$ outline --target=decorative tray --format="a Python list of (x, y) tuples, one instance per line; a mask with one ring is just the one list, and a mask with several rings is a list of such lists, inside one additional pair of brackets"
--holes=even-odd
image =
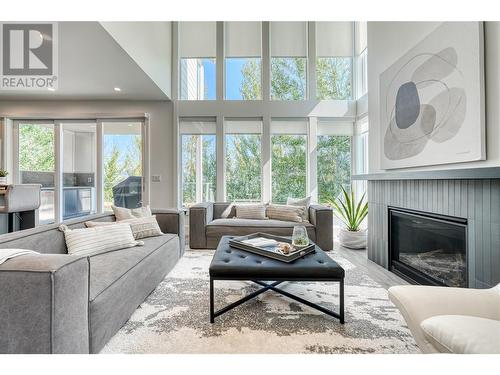
[[(273, 259), (289, 263), (294, 261), (310, 253), (315, 251), (315, 247), (314, 243), (298, 248), (293, 246), (290, 238), (271, 235), (264, 233), (256, 233), (245, 236), (235, 237), (229, 240), (229, 245), (234, 248), (250, 252)], [(284, 253), (279, 244), (288, 244), (289, 250), (288, 254)]]

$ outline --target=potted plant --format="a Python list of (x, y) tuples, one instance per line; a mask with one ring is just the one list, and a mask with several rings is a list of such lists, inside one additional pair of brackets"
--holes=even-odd
[(7, 184), (7, 178), (8, 172), (2, 169), (0, 169), (0, 184)]
[(360, 225), (368, 214), (368, 203), (364, 202), (365, 192), (358, 202), (355, 201), (354, 193), (352, 187), (350, 195), (342, 186), (342, 196), (333, 201), (330, 202), (334, 209), (336, 216), (345, 224), (345, 228), (341, 228), (339, 235), (339, 241), (342, 246), (354, 249), (364, 249), (367, 245), (367, 233), (366, 229), (360, 229)]

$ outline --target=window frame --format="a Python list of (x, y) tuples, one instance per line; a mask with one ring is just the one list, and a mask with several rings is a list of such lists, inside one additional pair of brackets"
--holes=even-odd
[(79, 118), (76, 116), (67, 118), (49, 118), (45, 119), (39, 118), (34, 119), (28, 118), (11, 118), (12, 122), (12, 137), (13, 143), (11, 159), (13, 168), (12, 179), (14, 184), (21, 183), (20, 177), (19, 154), (19, 126), (26, 123), (31, 124), (53, 124), (54, 128), (54, 155), (55, 159), (54, 178), (54, 204), (55, 208), (54, 223), (58, 224), (64, 222), (63, 217), (63, 161), (64, 157), (63, 148), (64, 144), (63, 135), (63, 124), (80, 123), (96, 123), (96, 153), (95, 157), (96, 163), (95, 179), (96, 199), (96, 214), (100, 214), (105, 213), (103, 196), (104, 182), (103, 148), (104, 144), (103, 123), (118, 122), (141, 122), (142, 176), (142, 198), (144, 206), (150, 204), (150, 181), (149, 158), (150, 153), (149, 146), (149, 120), (148, 116), (142, 117), (132, 117), (86, 118)]
[[(306, 39), (307, 47), (305, 59), (306, 67), (305, 77), (306, 85), (304, 100), (280, 100), (271, 98), (271, 22), (263, 21), (261, 25), (262, 38), (261, 75), (261, 100), (236, 100), (226, 99), (225, 23), (220, 20), (217, 24), (217, 43), (216, 72), (217, 99), (213, 101), (181, 101), (175, 96), (178, 92), (177, 86), (173, 88), (174, 116), (175, 151), (176, 159), (174, 167), (179, 172), (181, 168), (181, 151), (179, 123), (183, 117), (216, 117), (217, 155), (217, 201), (227, 201), (225, 174), (226, 167), (225, 119), (232, 118), (262, 117), (263, 129), (261, 139), (261, 179), (262, 183), (261, 198), (263, 202), (270, 202), (272, 197), (271, 142), (271, 121), (276, 118), (307, 119), (309, 123), (307, 135), (306, 190), (307, 195), (311, 195), (313, 200), (317, 199), (317, 169), (315, 165), (317, 124), (321, 119), (328, 118), (355, 123), (359, 114), (356, 111), (356, 74), (353, 42), (351, 60), (351, 98), (347, 100), (338, 100), (334, 99), (318, 100), (316, 94), (316, 22), (306, 22)], [(177, 22), (173, 22), (173, 60), (180, 61), (177, 53), (178, 43)], [(177, 173), (176, 196), (178, 207), (182, 207), (181, 173)], [(174, 86), (180, 83), (176, 64), (174, 64), (173, 77)], [(351, 136), (351, 168), (355, 163)], [(353, 30), (356, 23), (352, 22)]]

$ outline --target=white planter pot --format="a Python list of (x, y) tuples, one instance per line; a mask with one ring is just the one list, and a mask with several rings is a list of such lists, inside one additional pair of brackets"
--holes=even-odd
[(5, 184), (3, 185), (7, 184), (7, 177), (0, 177), (0, 184)]
[(339, 234), (339, 241), (342, 246), (352, 249), (362, 249), (366, 248), (367, 244), (367, 231), (366, 229), (355, 231), (349, 231), (345, 228), (341, 228)]

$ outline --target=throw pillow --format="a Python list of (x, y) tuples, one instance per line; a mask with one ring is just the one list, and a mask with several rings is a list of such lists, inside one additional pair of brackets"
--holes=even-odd
[(148, 217), (138, 218), (122, 220), (118, 222), (97, 222), (89, 221), (85, 222), (86, 228), (100, 227), (104, 226), (115, 225), (125, 223), (130, 225), (133, 235), (136, 240), (145, 238), (149, 237), (158, 236), (163, 234), (159, 226), (155, 215)]
[(139, 245), (143, 245), (143, 241), (135, 241), (130, 224), (125, 223), (121, 224), (117, 224), (113, 225), (109, 225), (91, 228), (69, 229), (66, 225), (62, 225), (58, 228), (64, 233), (68, 254), (82, 256), (133, 247)]
[(232, 202), (221, 214), (220, 218), (231, 218), (236, 216), (236, 208), (234, 204)]
[(309, 221), (309, 208), (311, 201), (311, 196), (304, 198), (293, 198), (289, 197), (288, 196), (286, 205), (305, 207), (304, 215), (302, 220)]
[(4, 263), (6, 261), (15, 257), (24, 255), (33, 254), (38, 254), (40, 253), (32, 250), (22, 249), (0, 249), (0, 264)]
[(130, 219), (145, 217), (151, 217), (152, 213), (149, 205), (145, 207), (141, 207), (133, 209), (124, 208), (122, 207), (118, 207), (113, 205), (112, 208), (114, 214), (117, 221), (120, 221)]
[(262, 220), (267, 219), (266, 214), (266, 206), (262, 204), (254, 204), (250, 205), (236, 205), (236, 218), (247, 219), (253, 219)]
[(303, 218), (305, 214), (305, 207), (294, 206), (282, 205), (268, 205), (266, 213), (270, 220), (271, 219), (286, 221), (297, 222), (303, 222), (304, 220)]

